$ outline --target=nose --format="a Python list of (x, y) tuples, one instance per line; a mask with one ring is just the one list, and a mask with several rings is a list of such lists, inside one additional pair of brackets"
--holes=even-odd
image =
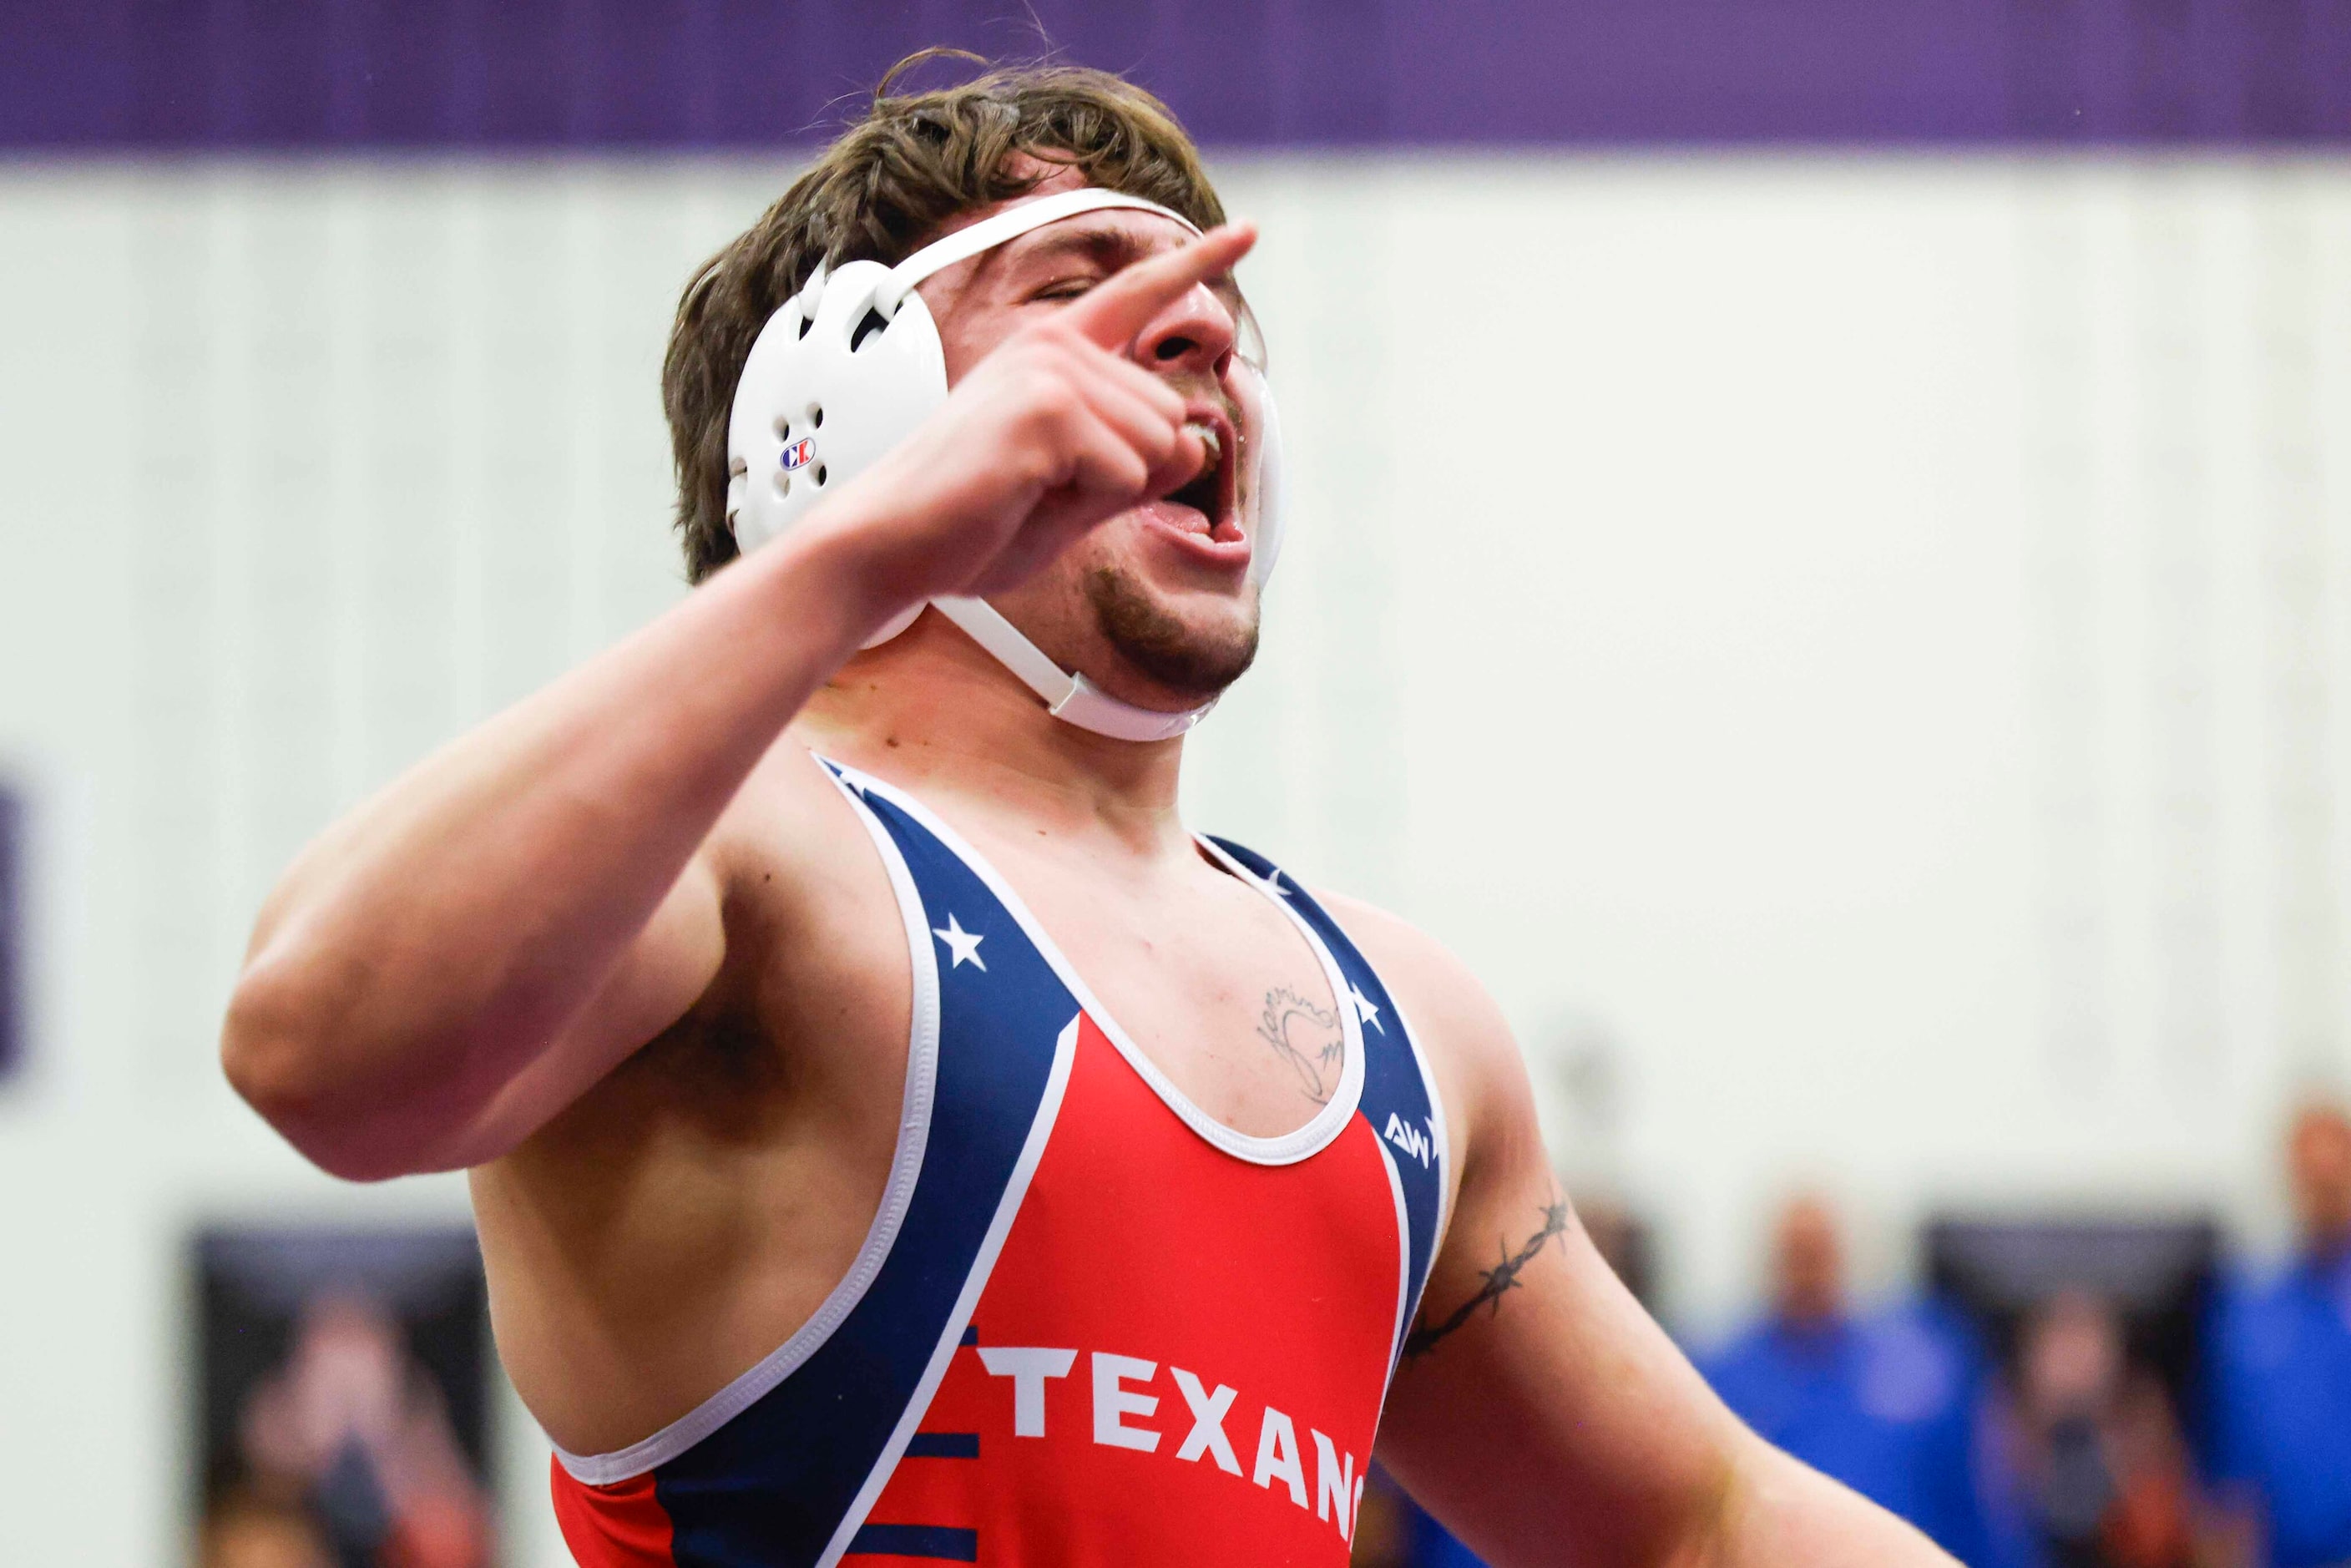
[(1235, 348), (1238, 328), (1232, 311), (1207, 285), (1197, 285), (1172, 303), (1146, 326), (1134, 343), (1134, 355), (1144, 367), (1164, 374), (1188, 372), (1212, 377), (1220, 376)]

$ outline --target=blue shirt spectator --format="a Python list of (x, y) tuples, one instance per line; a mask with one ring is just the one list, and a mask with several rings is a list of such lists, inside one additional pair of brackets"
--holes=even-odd
[(2340, 1104), (2313, 1100), (2295, 1115), (2288, 1140), (2288, 1173), (2302, 1249), (2294, 1262), (2268, 1281), (2240, 1280), (2223, 1292), (2211, 1319), (2208, 1351), (2212, 1466), (2220, 1480), (2251, 1494), (2259, 1505), (2273, 1568), (2322, 1568), (2351, 1563), (2351, 1117)]
[(2238, 1483), (2258, 1497), (2265, 1521), (2273, 1568), (2319, 1568), (2351, 1562), (2351, 1249), (2325, 1259), (2305, 1255), (2269, 1281), (2243, 1282), (2228, 1292), (2215, 1315), (2211, 1362), (2214, 1467), (2221, 1481)]
[(1917, 1525), (1964, 1563), (1982, 1563), (1989, 1549), (1971, 1464), (1974, 1422), (1981, 1378), (1972, 1340), (1955, 1317), (1924, 1305), (1855, 1315), (1845, 1304), (1844, 1244), (1834, 1211), (1822, 1198), (1802, 1195), (1781, 1211), (1771, 1239), (1772, 1315), (1698, 1364), (1724, 1399), (1761, 1436)]
[(1974, 1411), (1980, 1380), (1973, 1354), (1963, 1333), (1930, 1308), (1905, 1308), (1861, 1318), (1841, 1315), (1822, 1321), (1767, 1320), (1700, 1364), (1724, 1400), (1765, 1438), (1911, 1521), (1964, 1563), (1983, 1563), (1989, 1554), (1970, 1465)]

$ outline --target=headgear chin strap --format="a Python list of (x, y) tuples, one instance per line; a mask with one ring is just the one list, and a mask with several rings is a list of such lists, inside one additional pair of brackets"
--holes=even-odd
[[(1196, 235), (1197, 225), (1170, 209), (1123, 193), (1090, 188), (1030, 199), (927, 246), (893, 267), (855, 260), (831, 273), (820, 265), (800, 291), (771, 315), (751, 349), (733, 399), (728, 431), (729, 474), (726, 517), (740, 549), (747, 551), (784, 533), (841, 483), (861, 472), (902, 441), (948, 396), (944, 353), (935, 323), (915, 287), (933, 274), (1037, 227), (1091, 211), (1126, 208), (1165, 216)], [(930, 602), (1041, 698), (1054, 716), (1095, 733), (1129, 741), (1160, 740), (1187, 732), (1215, 704), (1173, 713), (1141, 708), (1101, 691), (1081, 674), (1064, 671), (985, 600), (943, 596)], [(1279, 425), (1269, 389), (1252, 371), (1243, 398), (1256, 405), (1258, 436), (1238, 456), (1251, 468), (1237, 493), (1255, 496), (1259, 516), (1249, 573), (1260, 587), (1270, 575), (1280, 545)], [(886, 623), (864, 646), (873, 647), (904, 631), (922, 612), (918, 603)]]

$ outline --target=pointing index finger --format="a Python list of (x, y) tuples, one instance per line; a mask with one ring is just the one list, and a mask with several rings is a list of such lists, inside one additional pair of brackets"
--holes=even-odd
[(1253, 246), (1258, 234), (1253, 225), (1239, 222), (1213, 228), (1183, 246), (1123, 268), (1067, 307), (1071, 323), (1094, 342), (1111, 350), (1123, 349), (1165, 308), (1194, 287), (1227, 273)]

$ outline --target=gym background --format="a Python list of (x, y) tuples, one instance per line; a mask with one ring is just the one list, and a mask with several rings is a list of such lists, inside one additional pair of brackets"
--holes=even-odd
[[(1193, 743), (1194, 817), (1426, 926), (1483, 974), (1521, 1032), (1563, 1178), (1656, 1310), (1757, 1424), (1927, 1522), (1973, 1563), (2310, 1566), (2351, 1555), (2351, 1275), (2325, 1238), (2351, 1220), (2351, 12), (2338, 0), (1160, 0), (1151, 5), (319, 0), (4, 0), (0, 14), (0, 1556), (26, 1563), (559, 1563), (539, 1438), (485, 1357), (457, 1177), (346, 1187), (308, 1168), (221, 1082), (214, 1034), (257, 897), (302, 841), (427, 748), (640, 623), (680, 594), (656, 370), (676, 290), (902, 54), (935, 43), (1118, 68), (1163, 94), (1202, 141), (1229, 207), (1265, 230), (1242, 276), (1267, 329), (1295, 473), (1295, 525), (1260, 663)], [(1361, 1561), (1458, 1561), (1402, 1507), (1366, 1507)], [(286, 1414), (331, 1385), (344, 1427)]]

